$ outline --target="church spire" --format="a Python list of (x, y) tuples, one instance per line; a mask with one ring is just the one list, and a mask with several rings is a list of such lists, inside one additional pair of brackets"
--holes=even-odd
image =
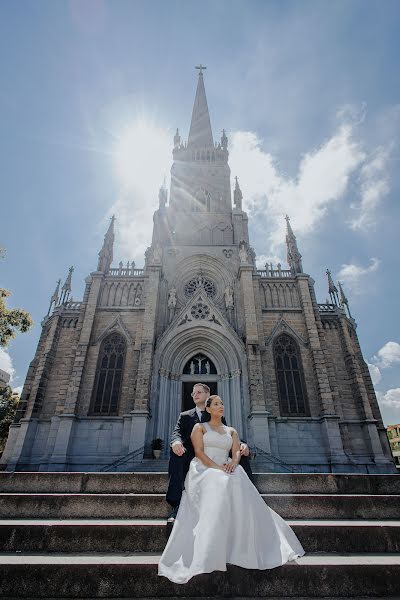
[(57, 282), (57, 285), (55, 290), (52, 296), (51, 297), (49, 309), (47, 315), (48, 317), (54, 304), (54, 306), (55, 308), (57, 304), (59, 299), (59, 292), (61, 283), (61, 279), (60, 278)]
[(235, 179), (234, 198), (234, 202), (236, 209), (241, 210), (242, 210), (242, 202), (243, 196), (239, 185), (238, 178), (236, 175)]
[(106, 273), (109, 269), (111, 265), (113, 258), (114, 231), (114, 226), (115, 216), (113, 215), (109, 226), (104, 238), (103, 246), (99, 253), (99, 257), (97, 270)]
[(340, 292), (340, 303), (342, 306), (346, 306), (348, 313), (349, 317), (352, 318), (351, 311), (350, 313), (349, 305), (347, 297), (346, 297), (340, 281), (338, 281), (338, 284)]
[(72, 274), (74, 270), (74, 269), (73, 265), (69, 268), (69, 272), (64, 284), (61, 289), (61, 294), (59, 302), (60, 305), (66, 303), (70, 299), (72, 278)]
[(331, 275), (331, 271), (327, 268), (326, 272), (328, 279), (328, 288), (329, 294), (332, 304), (338, 305), (339, 303), (338, 291), (334, 283)]
[(193, 108), (192, 117), (188, 141), (188, 147), (214, 147), (212, 132), (205, 90), (203, 76), (203, 71), (206, 67), (201, 65), (195, 69), (199, 69), (199, 75), (195, 99)]
[(291, 227), (290, 223), (290, 219), (288, 215), (286, 215), (287, 232), (286, 236), (287, 252), (287, 258), (288, 264), (293, 274), (302, 273), (303, 271), (302, 260), (302, 256), (298, 249), (296, 238)]

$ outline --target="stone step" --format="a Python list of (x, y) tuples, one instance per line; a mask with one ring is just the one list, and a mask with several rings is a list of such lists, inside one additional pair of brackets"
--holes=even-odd
[[(18, 519), (22, 518), (39, 519), (99, 518), (114, 519), (150, 519), (167, 517), (169, 510), (163, 494), (40, 494), (10, 494), (2, 493), (0, 497), (0, 519)], [(269, 494), (262, 494), (264, 501), (275, 511), (286, 519), (350, 519), (354, 520), (367, 519), (387, 519), (396, 520), (400, 519), (400, 496), (347, 495)]]
[(9, 599), (13, 597), (22, 598), (103, 598), (112, 597), (127, 598), (172, 597), (176, 598), (245, 597), (302, 597), (312, 598), (318, 596), (344, 597), (366, 596), (389, 597), (398, 595), (400, 576), (400, 556), (389, 554), (309, 554), (283, 567), (265, 571), (247, 570), (229, 565), (227, 573), (217, 572), (197, 576), (184, 585), (175, 585), (156, 574), (159, 555), (145, 554), (64, 554), (30, 555), (20, 554), (0, 554), (0, 597)]
[[(120, 552), (162, 552), (165, 546), (168, 534), (165, 520), (74, 520), (0, 520), (0, 552), (51, 552), (55, 553), (66, 552), (103, 552), (107, 553)], [(400, 552), (400, 521), (309, 521), (287, 520), (299, 538), (306, 552), (343, 552), (354, 553), (358, 552), (391, 553)]]
[[(89, 473), (43, 472), (0, 472), (0, 492), (51, 493), (93, 493), (97, 494), (108, 493), (165, 493), (169, 476), (165, 473), (105, 473), (93, 472)], [(400, 478), (399, 474), (389, 475), (332, 474), (299, 474), (261, 473), (255, 475), (255, 484), (261, 493), (276, 494), (286, 493), (299, 494), (345, 494), (400, 495)]]

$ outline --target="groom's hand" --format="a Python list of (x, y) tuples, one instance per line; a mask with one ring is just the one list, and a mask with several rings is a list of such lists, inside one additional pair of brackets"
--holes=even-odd
[(185, 447), (183, 445), (181, 442), (174, 442), (176, 443), (172, 444), (172, 451), (178, 456), (182, 456), (186, 451)]
[(241, 443), (240, 446), (240, 455), (243, 456), (249, 456), (249, 448), (247, 444), (243, 443)]

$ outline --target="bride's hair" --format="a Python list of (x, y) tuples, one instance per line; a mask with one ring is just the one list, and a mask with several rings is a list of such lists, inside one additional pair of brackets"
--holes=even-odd
[(205, 405), (206, 407), (210, 407), (213, 400), (216, 399), (220, 400), (223, 403), (221, 398), (217, 395), (211, 395), (207, 400)]

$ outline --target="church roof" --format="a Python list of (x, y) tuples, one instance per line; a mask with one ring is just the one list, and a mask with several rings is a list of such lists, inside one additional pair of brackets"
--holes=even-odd
[(212, 147), (214, 146), (210, 120), (204, 84), (202, 69), (200, 67), (197, 89), (193, 108), (192, 117), (188, 141), (188, 147)]

